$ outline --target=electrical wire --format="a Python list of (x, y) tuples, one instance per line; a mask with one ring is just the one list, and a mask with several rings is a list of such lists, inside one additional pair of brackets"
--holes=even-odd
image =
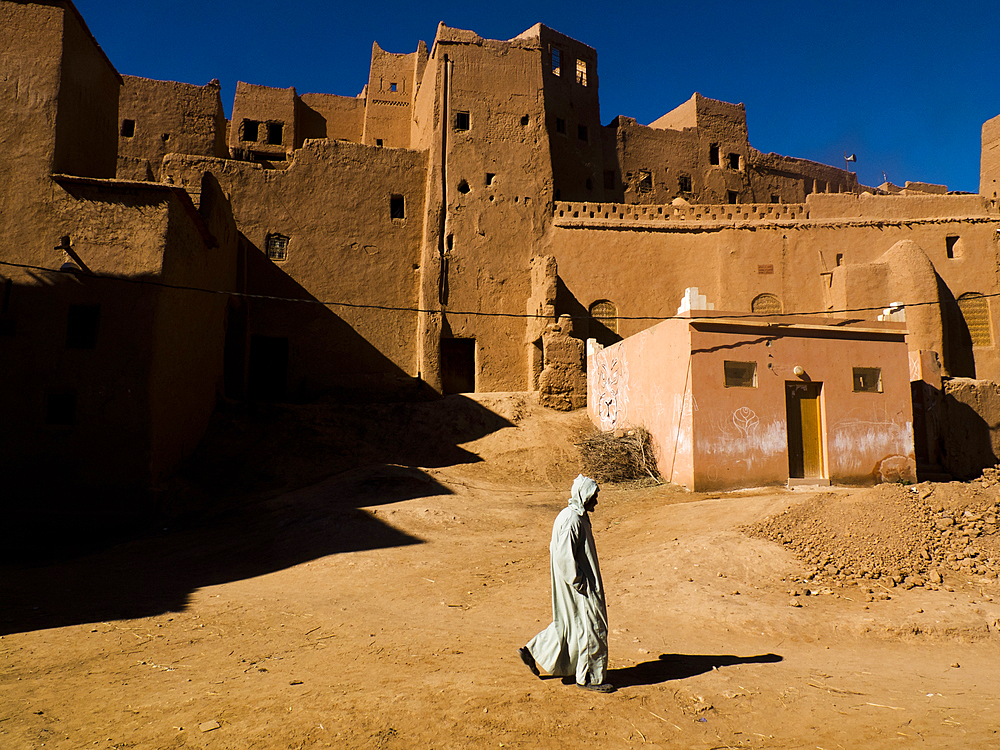
[[(527, 319), (552, 319), (551, 315), (524, 313), (470, 311), (343, 302), (277, 296), (234, 291), (218, 290), (151, 280), (109, 275), (74, 269), (58, 269), (0, 260), (0, 265), (29, 270), (115, 281), (175, 290), (215, 294), (251, 299), (320, 305), (326, 307), (433, 314), (440, 313), (481, 317)], [(939, 305), (940, 301), (924, 301), (920, 302), (883, 304), (878, 306), (799, 312), (767, 313), (726, 313), (725, 319), (746, 319), (832, 315), (880, 311), (891, 308)], [(599, 316), (599, 320), (634, 321), (695, 320), (713, 320), (719, 316), (691, 316)], [(595, 319), (593, 315), (568, 315), (573, 319)], [(1000, 293), (979, 294), (977, 298), (1000, 297)]]

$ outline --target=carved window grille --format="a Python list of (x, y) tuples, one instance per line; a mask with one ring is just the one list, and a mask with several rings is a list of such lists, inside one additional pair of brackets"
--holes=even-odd
[(782, 306), (779, 298), (772, 294), (766, 293), (759, 295), (752, 300), (751, 307), (751, 311), (755, 313), (772, 315), (782, 313)]
[(291, 238), (281, 234), (273, 233), (266, 236), (266, 254), (268, 258), (274, 261), (287, 261), (289, 239)]
[(591, 305), (589, 310), (591, 317), (598, 321), (611, 331), (616, 334), (618, 333), (618, 322), (616, 306), (611, 301), (605, 300), (600, 300), (595, 302)]
[(992, 340), (988, 301), (981, 293), (967, 293), (960, 296), (957, 302), (962, 315), (970, 334), (973, 346), (992, 346)]

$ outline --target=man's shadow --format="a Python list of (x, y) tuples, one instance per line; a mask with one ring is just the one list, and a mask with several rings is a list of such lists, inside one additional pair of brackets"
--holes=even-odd
[(672, 680), (683, 679), (707, 672), (717, 667), (756, 663), (775, 663), (783, 660), (782, 656), (771, 653), (744, 657), (733, 655), (723, 655), (660, 654), (657, 660), (644, 662), (628, 667), (608, 670), (606, 679), (617, 688), (656, 684)]

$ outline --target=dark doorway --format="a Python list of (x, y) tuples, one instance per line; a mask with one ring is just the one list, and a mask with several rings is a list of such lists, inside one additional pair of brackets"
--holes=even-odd
[(442, 389), (444, 394), (467, 393), (474, 393), (475, 389), (475, 339), (467, 338), (443, 338), (441, 342), (441, 357)]
[(248, 390), (250, 399), (275, 401), (285, 398), (289, 349), (288, 338), (259, 335), (251, 335), (248, 374)]
[(822, 384), (809, 382), (786, 382), (786, 406), (789, 470), (789, 478), (820, 478), (824, 477), (823, 466), (823, 438), (822, 419), (820, 399)]

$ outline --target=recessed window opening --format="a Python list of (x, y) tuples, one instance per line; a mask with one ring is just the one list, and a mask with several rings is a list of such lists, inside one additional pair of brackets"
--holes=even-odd
[(405, 219), (405, 209), (404, 196), (400, 194), (394, 194), (390, 196), (390, 219)]
[(678, 177), (678, 187), (681, 192), (692, 192), (693, 187), (692, 182), (692, 177), (687, 174), (680, 174)]
[(780, 202), (780, 196), (777, 194), (771, 194), (770, 197), (770, 203), (773, 204), (779, 204)]
[(486, 173), (485, 183), (488, 187), (493, 184), (495, 177), (495, 173)]
[(92, 349), (96, 348), (100, 314), (100, 305), (88, 305), (77, 304), (70, 305), (67, 323), (67, 330), (66, 347), (74, 349)]
[(45, 423), (49, 425), (68, 426), (75, 424), (75, 418), (77, 402), (76, 392), (64, 392), (62, 393), (51, 393), (47, 395), (46, 406)]
[(272, 233), (267, 235), (265, 243), (266, 254), (268, 258), (274, 261), (283, 261), (287, 260), (288, 253), (289, 237), (278, 233)]
[(879, 393), (883, 392), (881, 373), (881, 368), (875, 367), (852, 367), (853, 389), (854, 392), (858, 392)]
[(835, 257), (835, 262), (837, 267), (842, 266), (843, 264), (844, 258), (844, 254), (842, 253), (837, 253)]
[(389, 91), (394, 93), (397, 92), (397, 83), (392, 81), (389, 85)]
[(376, 140), (376, 146), (379, 147), (383, 147), (384, 143), (383, 139), (379, 138), (377, 139)]
[(815, 192), (820, 193), (825, 193), (827, 188), (825, 181), (816, 179), (816, 185)]
[(947, 258), (952, 259), (959, 258), (962, 254), (958, 236), (948, 236), (946, 239), (946, 254)]
[(589, 308), (590, 316), (614, 333), (618, 334), (618, 326), (617, 309), (613, 302), (606, 300), (598, 300), (591, 304)]
[(729, 168), (733, 170), (740, 170), (740, 155), (736, 153), (730, 153), (727, 158)]
[(724, 375), (726, 387), (742, 387), (753, 388), (757, 387), (757, 363), (754, 361), (747, 362), (735, 361), (724, 361)]
[(587, 86), (587, 64), (584, 60), (576, 59), (576, 82), (583, 86)]
[(269, 122), (267, 125), (267, 143), (271, 145), (282, 145), (283, 129), (283, 123), (279, 122)]
[(562, 134), (566, 134), (566, 121), (562, 118), (556, 118), (556, 132)]
[(607, 190), (613, 190), (615, 187), (615, 170), (606, 170), (604, 173), (604, 188)]
[(551, 47), (551, 71), (554, 75), (561, 76), (561, 50), (556, 47)]
[(739, 195), (736, 191), (727, 191), (727, 198), (728, 204), (732, 204), (734, 205), (738, 203), (738, 199)]
[(460, 131), (466, 131), (470, 130), (470, 113), (466, 111), (459, 111), (455, 113), (455, 130)]
[(457, 188), (460, 194), (466, 194), (470, 192), (470, 187), (467, 181), (463, 179), (459, 182)]
[(578, 136), (579, 140), (584, 141), (588, 141), (588, 130), (587, 126), (583, 125), (578, 125)]
[(643, 193), (647, 193), (653, 191), (653, 176), (651, 170), (639, 170), (636, 182), (636, 192)]
[(521, 126), (526, 126), (529, 124), (530, 120), (529, 115), (526, 114), (521, 117), (520, 122)]
[(710, 145), (709, 152), (709, 161), (710, 165), (719, 165), (720, 161), (720, 153), (719, 144), (715, 143)]
[(251, 120), (245, 119), (243, 121), (241, 130), (242, 134), (241, 139), (246, 142), (257, 142), (259, 139), (259, 130), (260, 122)]
[(124, 119), (121, 124), (120, 135), (129, 138), (133, 137), (135, 133), (135, 121), (130, 119)]

